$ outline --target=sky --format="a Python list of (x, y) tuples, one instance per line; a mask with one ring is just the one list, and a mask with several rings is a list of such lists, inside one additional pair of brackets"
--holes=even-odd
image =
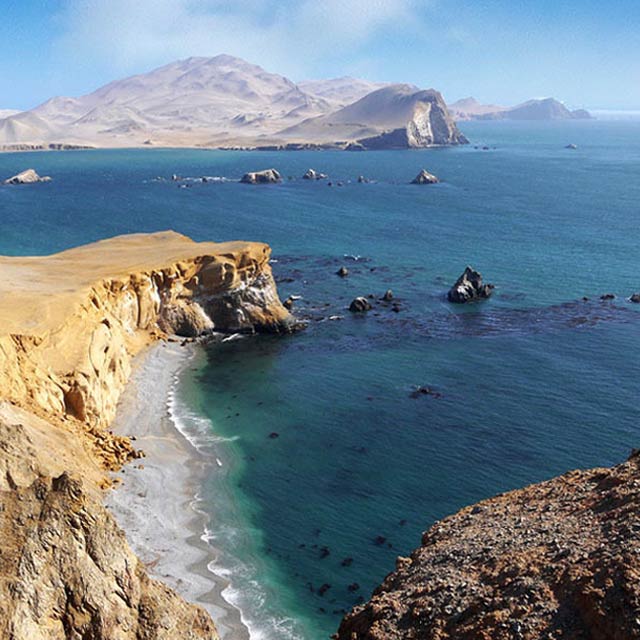
[(165, 0), (0, 0), (0, 108), (29, 109), (56, 95), (78, 96), (89, 92), (110, 81), (146, 71), (181, 58), (227, 54), (238, 56), (296, 81), (350, 75), (380, 81), (406, 82), (440, 90), (448, 102), (471, 95), (486, 103), (512, 105), (534, 97), (554, 96), (573, 108), (640, 109), (640, 0)]

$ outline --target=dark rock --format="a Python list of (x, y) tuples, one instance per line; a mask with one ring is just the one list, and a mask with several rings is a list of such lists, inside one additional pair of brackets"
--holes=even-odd
[(295, 299), (290, 296), (283, 302), (283, 305), (286, 309), (291, 310), (294, 304)]
[(629, 301), (633, 303), (640, 303), (640, 293), (635, 293), (630, 296)]
[(392, 300), (394, 296), (393, 297), (393, 293), (391, 289), (388, 289), (384, 294), (382, 297), (382, 300), (388, 302)]
[(347, 567), (351, 566), (353, 562), (353, 558), (349, 557), (342, 560), (341, 565), (343, 567)]
[(567, 145), (566, 144), (565, 149), (575, 150), (578, 148), (576, 144), (571, 143)]
[(411, 392), (410, 397), (416, 399), (422, 396), (431, 396), (437, 398), (441, 398), (443, 394), (427, 386), (418, 386), (415, 390)]
[(361, 296), (354, 299), (349, 306), (349, 311), (358, 313), (369, 311), (372, 307), (368, 300), (364, 297)]
[(354, 582), (347, 586), (349, 592), (354, 592), (359, 590), (360, 589), (360, 585), (356, 582)]
[(434, 175), (430, 173), (424, 169), (412, 180), (411, 184), (417, 184), (421, 185), (428, 184), (435, 184), (439, 182), (439, 179)]
[(277, 432), (271, 432), (268, 437), (271, 439), (275, 439), (278, 438), (280, 434)]
[(276, 169), (267, 169), (256, 172), (249, 172), (244, 175), (241, 180), (241, 183), (250, 184), (268, 184), (279, 183), (283, 180), (280, 174)]
[(380, 546), (386, 543), (386, 537), (379, 535), (374, 540), (374, 544)]
[(480, 273), (476, 271), (468, 265), (463, 273), (449, 291), (447, 296), (449, 301), (455, 303), (467, 303), (489, 298), (494, 288), (494, 284), (484, 284)]
[(357, 182), (361, 184), (369, 183), (370, 181), (362, 175), (361, 175), (359, 176), (358, 177)]
[(331, 588), (331, 584), (325, 583), (318, 589), (317, 593), (322, 597), (324, 596), (327, 591)]
[(346, 267), (343, 266), (335, 273), (339, 276), (343, 278), (348, 276), (349, 275), (349, 271), (348, 270)]
[(607, 293), (600, 296), (600, 300), (606, 301), (615, 299), (616, 295), (611, 293)]

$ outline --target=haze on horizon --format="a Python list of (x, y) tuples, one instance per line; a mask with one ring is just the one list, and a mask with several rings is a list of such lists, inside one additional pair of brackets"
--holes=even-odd
[(608, 5), (592, 0), (558, 2), (543, 0), (514, 3), (504, 0), (352, 0), (326, 0), (320, 4), (314, 0), (248, 0), (240, 4), (226, 0), (48, 0), (5, 0), (0, 32), (0, 108), (29, 109), (56, 95), (81, 96), (108, 82), (190, 56), (236, 55), (296, 81), (350, 75), (377, 81), (405, 82), (439, 89), (449, 102), (472, 95), (482, 102), (512, 105), (534, 97), (555, 96), (572, 107), (640, 110), (640, 3), (624, 0)]

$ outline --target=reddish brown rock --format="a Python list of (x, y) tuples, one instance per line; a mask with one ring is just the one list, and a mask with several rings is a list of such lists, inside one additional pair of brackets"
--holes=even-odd
[(336, 640), (401, 640), (631, 640), (640, 637), (640, 456), (636, 453), (625, 463), (614, 468), (570, 472), (560, 477), (481, 502), (439, 522), (423, 535), (422, 545), (408, 558), (398, 558), (396, 571), (389, 575), (367, 603), (358, 606), (342, 620)]

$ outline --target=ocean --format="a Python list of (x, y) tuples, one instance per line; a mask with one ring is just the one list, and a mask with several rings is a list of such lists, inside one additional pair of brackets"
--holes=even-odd
[[(306, 331), (290, 336), (242, 337), (204, 348), (178, 381), (172, 411), (178, 426), (212, 451), (210, 472), (198, 495), (212, 520), (205, 535), (217, 553), (210, 569), (231, 581), (224, 597), (239, 607), (253, 638), (328, 639), (345, 611), (368, 595), (394, 567), (395, 557), (410, 554), (429, 525), (468, 504), (572, 469), (616, 464), (638, 445), (640, 308), (626, 299), (640, 288), (640, 122), (591, 121), (552, 123), (461, 123), (470, 146), (434, 150), (371, 152), (234, 152), (153, 149), (0, 155), (0, 178), (30, 167), (53, 177), (51, 184), (0, 188), (0, 252), (8, 255), (43, 254), (122, 233), (174, 229), (198, 240), (259, 240), (271, 244), (280, 296), (299, 295), (294, 311), (309, 322)], [(446, 291), (469, 263), (497, 286), (491, 300), (470, 306), (453, 306), (446, 301)], [(252, 186), (237, 183), (244, 171), (276, 167), (286, 178), (282, 185)], [(364, 316), (349, 313), (348, 303), (358, 295), (373, 295), (374, 309)], [(419, 186), (408, 184), (422, 167), (442, 178), (439, 185)], [(173, 175), (217, 178), (182, 189), (169, 179)], [(329, 174), (332, 185), (299, 179), (309, 167)], [(398, 310), (378, 299), (391, 288)], [(431, 387), (433, 394), (413, 394), (418, 385)], [(335, 274), (342, 265), (350, 271), (345, 279)], [(613, 301), (600, 301), (604, 293), (616, 294)]]

